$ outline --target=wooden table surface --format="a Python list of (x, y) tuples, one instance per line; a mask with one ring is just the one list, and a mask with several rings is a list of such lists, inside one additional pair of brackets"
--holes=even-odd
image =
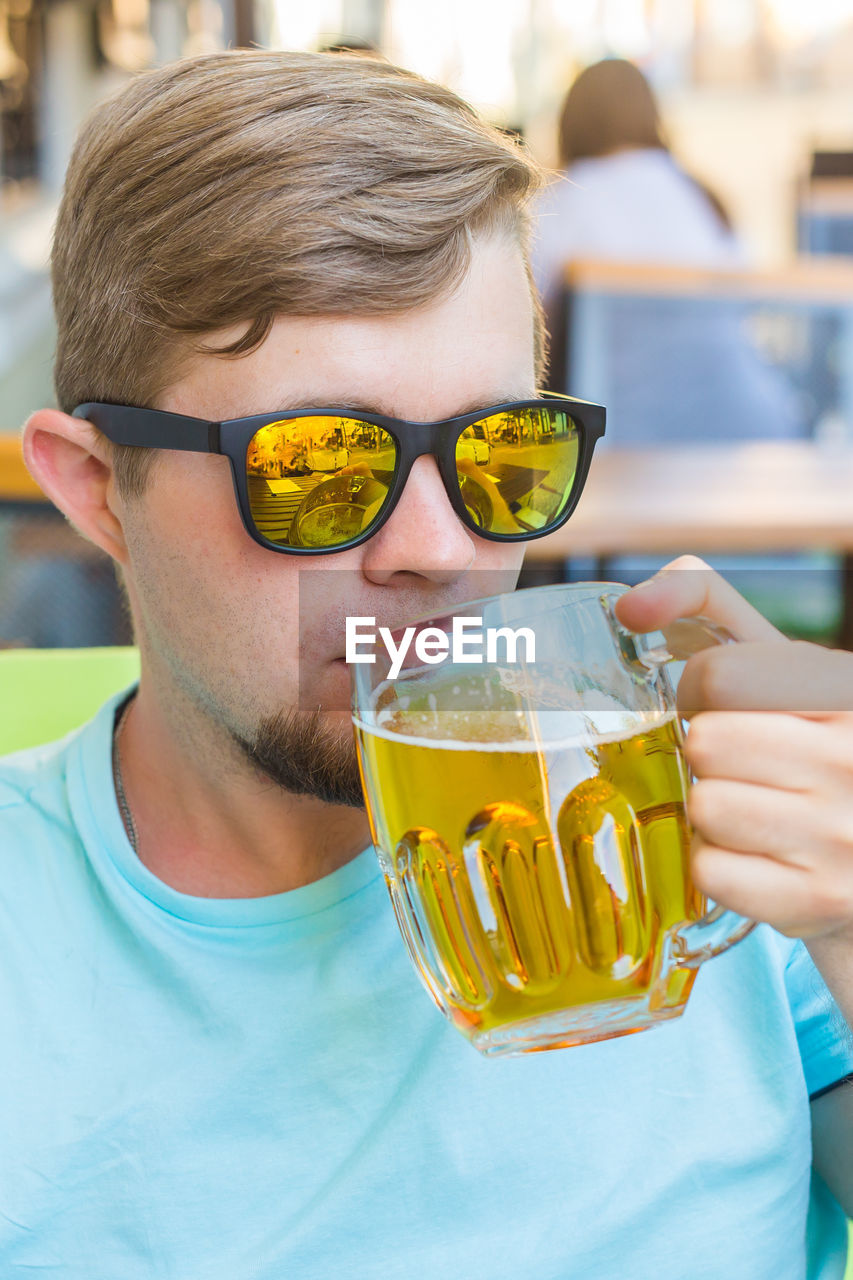
[(593, 460), (585, 489), (575, 513), (561, 530), (527, 545), (526, 563), (554, 562), (573, 555), (604, 557), (635, 553), (783, 552), (818, 548), (853, 555), (853, 447), (825, 450), (806, 442), (759, 442), (734, 446), (656, 448), (639, 451), (603, 450)]

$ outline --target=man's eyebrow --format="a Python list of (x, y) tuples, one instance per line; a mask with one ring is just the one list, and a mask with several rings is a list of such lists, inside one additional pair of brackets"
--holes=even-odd
[[(356, 413), (397, 419), (397, 414), (390, 412), (388, 407), (376, 402), (371, 404), (345, 397), (333, 398), (326, 397), (310, 399), (302, 398), (282, 397), (273, 401), (274, 408), (258, 410), (258, 414), (279, 411), (288, 412), (301, 409), (309, 410), (313, 409), (332, 408), (350, 413)], [(535, 392), (531, 394), (513, 391), (506, 393), (499, 393), (489, 398), (478, 398), (457, 409), (446, 417), (454, 418), (488, 409), (503, 404), (524, 401), (537, 398)], [(430, 421), (425, 417), (414, 420), (418, 421)]]

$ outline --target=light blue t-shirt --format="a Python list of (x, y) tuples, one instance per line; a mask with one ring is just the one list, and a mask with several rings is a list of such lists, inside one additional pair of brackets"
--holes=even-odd
[(146, 870), (126, 840), (113, 789), (109, 756), (114, 698), (89, 725), (62, 743), (5, 759), (0, 772), (0, 1276), (56, 1276), (66, 1280), (660, 1280), (836, 1280), (844, 1273), (844, 1215), (812, 1173), (808, 1096), (853, 1072), (853, 1047), (804, 948), (762, 926), (731, 952), (703, 966), (684, 1016), (650, 1032), (579, 1048), (497, 1060), (483, 1058), (439, 1015), (410, 967), (372, 850), (308, 887), (261, 899), (213, 900), (177, 893)]

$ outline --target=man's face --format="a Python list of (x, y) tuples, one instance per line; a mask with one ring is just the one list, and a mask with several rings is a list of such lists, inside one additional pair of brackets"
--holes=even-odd
[[(433, 457), (418, 457), (396, 509), (373, 537), (360, 546), (336, 554), (305, 557), (274, 553), (251, 540), (239, 517), (228, 460), (222, 456), (163, 451), (152, 469), (144, 497), (125, 503), (123, 521), (129, 554), (128, 587), (147, 670), (161, 690), (189, 698), (239, 751), (279, 785), (335, 803), (362, 803), (346, 705), (350, 673), (344, 662), (346, 616), (371, 616), (390, 626), (514, 584), (523, 557), (521, 546), (487, 541), (465, 528), (452, 509)], [(519, 249), (502, 236), (476, 243), (467, 277), (451, 296), (428, 307), (381, 317), (279, 317), (261, 348), (240, 359), (197, 356), (179, 383), (161, 398), (156, 407), (215, 421), (293, 407), (351, 406), (409, 420), (432, 421), (535, 394), (532, 301)], [(214, 334), (217, 344), (232, 334)]]

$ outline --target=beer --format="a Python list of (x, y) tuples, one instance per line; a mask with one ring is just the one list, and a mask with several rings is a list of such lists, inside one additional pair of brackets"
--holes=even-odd
[(530, 717), (508, 706), (475, 710), (418, 711), (395, 699), (393, 711), (370, 725), (354, 720), (372, 833), (401, 930), (417, 969), (442, 1011), (484, 1052), (502, 1052), (522, 1031), (530, 1049), (574, 1044), (635, 1031), (683, 1010), (696, 970), (678, 968), (672, 958), (674, 929), (701, 916), (706, 904), (689, 877), (689, 829), (685, 809), (687, 779), (680, 724), (674, 716), (602, 713), (594, 717), (542, 713), (532, 731)]

